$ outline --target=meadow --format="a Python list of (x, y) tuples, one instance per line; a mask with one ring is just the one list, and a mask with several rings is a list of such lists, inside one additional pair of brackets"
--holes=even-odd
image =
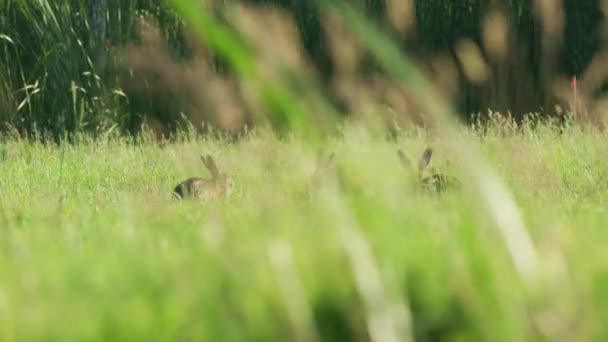
[[(0, 341), (58, 340), (317, 341), (607, 341), (608, 265), (607, 154), (606, 101), (601, 92), (607, 73), (599, 2), (481, 1), (367, 1), (358, 2), (218, 1), (136, 1), (100, 0), (59, 2), (0, 1)], [(234, 180), (234, 192), (226, 198), (207, 201), (174, 198), (173, 187), (191, 176), (211, 176), (199, 157), (208, 154)], [(438, 193), (419, 187), (415, 167), (427, 147), (434, 149), (427, 175), (440, 171), (458, 179), (461, 186)], [(334, 154), (317, 188), (310, 186), (319, 155)], [(415, 169), (404, 169), (402, 151)]]
[[(496, 228), (491, 213), (481, 201), (466, 174), (447, 164), (453, 159), (444, 142), (421, 131), (404, 131), (391, 140), (356, 126), (347, 126), (320, 149), (335, 152), (335, 163), (321, 190), (310, 196), (305, 187), (315, 166), (316, 149), (295, 136), (279, 139), (266, 130), (253, 131), (237, 143), (217, 138), (202, 138), (185, 133), (172, 143), (158, 145), (152, 139), (111, 137), (104, 140), (82, 137), (72, 144), (52, 144), (7, 137), (1, 144), (0, 183), (0, 339), (4, 341), (31, 340), (322, 340), (429, 341), (444, 340), (541, 341), (605, 340), (608, 291), (604, 287), (608, 267), (604, 243), (608, 243), (606, 199), (606, 135), (592, 130), (544, 124), (536, 128), (490, 129), (481, 134), (475, 129), (460, 129), (459, 137), (478, 144), (482, 155), (498, 170), (512, 192), (532, 243), (538, 265), (529, 279), (518, 271), (504, 237)], [(170, 193), (177, 182), (194, 175), (209, 176), (198, 156), (204, 152), (214, 156), (220, 169), (233, 176), (237, 190), (226, 200), (205, 202), (173, 199)], [(415, 159), (427, 145), (435, 149), (431, 165), (450, 171), (462, 181), (462, 188), (439, 194), (418, 191), (396, 157), (398, 147)]]

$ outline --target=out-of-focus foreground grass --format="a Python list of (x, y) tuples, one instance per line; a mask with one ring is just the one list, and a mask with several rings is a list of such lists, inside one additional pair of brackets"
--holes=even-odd
[[(160, 146), (155, 139), (118, 137), (125, 126), (140, 126), (102, 99), (138, 97), (92, 83), (92, 88), (111, 97), (95, 96), (63, 73), (67, 66), (87, 79), (98, 79), (76, 33), (66, 35), (57, 19), (53, 36), (42, 25), (33, 32), (52, 47), (64, 38), (85, 56), (61, 50), (42, 62), (72, 95), (57, 104), (70, 110), (54, 114), (55, 95), (42, 95), (37, 78), (20, 80), (25, 96), (7, 122), (23, 119), (28, 114), (27, 124), (6, 131), (36, 133), (39, 122), (56, 134), (42, 142), (2, 136), (0, 155), (0, 341), (49, 339), (124, 340), (338, 340), (379, 341), (492, 340), (606, 340), (604, 317), (608, 312), (608, 293), (605, 289), (606, 191), (605, 134), (575, 126), (533, 120), (517, 128), (503, 120), (467, 130), (455, 122), (448, 95), (434, 88), (421, 69), (380, 28), (341, 2), (321, 4), (332, 43), (328, 44), (338, 68), (335, 91), (344, 93), (344, 107), (353, 120), (342, 120), (301, 54), (293, 21), (276, 11), (232, 4), (221, 19), (187, 1), (170, 2), (187, 23), (192, 41), (200, 43), (201, 57), (192, 65), (172, 64), (171, 54), (162, 55), (162, 35), (143, 19), (140, 23), (142, 44), (117, 54), (126, 64), (168, 84), (157, 89), (148, 109), (175, 125), (167, 111), (189, 111), (231, 133), (231, 139), (207, 138), (188, 132)], [(198, 158), (203, 152), (213, 155), (221, 169), (234, 178), (237, 192), (220, 202), (176, 201), (170, 191), (186, 177), (207, 174)], [(416, 190), (414, 177), (401, 166), (396, 150), (401, 149), (415, 161), (428, 144), (434, 147), (432, 166), (461, 178), (462, 189), (437, 196)], [(319, 147), (323, 153), (335, 152), (335, 165), (317, 192), (306, 192)], [(476, 46), (466, 43), (460, 59), (474, 78), (484, 76), (483, 61)], [(35, 46), (33, 38), (8, 33), (5, 44)], [(220, 76), (206, 50), (216, 52), (230, 72)], [(158, 139), (166, 132), (161, 119), (147, 123)], [(410, 117), (430, 130), (398, 129)], [(566, 87), (575, 115), (581, 93)], [(359, 68), (374, 66), (369, 78), (359, 79)], [(59, 7), (67, 17), (81, 17), (68, 6)], [(145, 78), (132, 77), (136, 88), (147, 83)], [(68, 61), (86, 61), (86, 70)], [(13, 61), (29, 60), (16, 51)], [(19, 23), (45, 23), (22, 17)], [(451, 70), (440, 62), (439, 75)], [(56, 12), (48, 6), (43, 19)], [(25, 14), (30, 7), (12, 7)], [(92, 30), (105, 31), (101, 21)]]
[[(451, 166), (450, 170), (463, 181), (463, 188), (437, 197), (415, 191), (395, 152), (400, 147), (414, 159), (428, 143), (436, 148), (432, 163), (441, 169), (451, 160), (443, 141), (407, 131), (391, 142), (350, 126), (323, 148), (336, 153), (335, 172), (321, 191), (309, 198), (304, 189), (313, 170), (316, 152), (297, 139), (278, 140), (266, 132), (253, 132), (237, 144), (212, 139), (184, 138), (166, 145), (115, 138), (55, 146), (10, 139), (1, 144), (0, 176), (0, 339), (4, 341), (48, 339), (107, 340), (385, 340), (414, 338), (418, 340), (604, 340), (607, 334), (604, 318), (608, 313), (608, 294), (606, 290), (608, 227), (605, 136), (570, 127), (560, 134), (555, 127), (543, 126), (510, 134), (497, 130), (486, 134), (481, 145), (484, 156), (494, 163), (514, 192), (535, 245), (541, 267), (535, 282), (524, 282), (516, 273), (504, 243), (477, 199), (467, 189), (468, 179)], [(188, 176), (208, 174), (197, 156), (202, 152), (214, 155), (220, 168), (233, 176), (238, 187), (234, 196), (223, 202), (176, 201), (170, 197), (173, 186)], [(477, 133), (461, 131), (460, 139), (479, 140)]]

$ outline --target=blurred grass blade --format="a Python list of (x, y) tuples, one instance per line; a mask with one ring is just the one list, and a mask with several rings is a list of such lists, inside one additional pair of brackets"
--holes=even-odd
[[(291, 129), (302, 134), (311, 141), (317, 141), (323, 137), (319, 134), (318, 129), (312, 121), (308, 119), (306, 106), (298, 99), (298, 95), (286, 84), (275, 84), (265, 81), (264, 77), (256, 67), (257, 59), (255, 55), (239, 37), (235, 30), (212, 17), (198, 2), (187, 0), (171, 0), (170, 2), (178, 12), (198, 34), (199, 38), (207, 42), (213, 50), (226, 59), (242, 80), (249, 86), (254, 89), (266, 104), (270, 111), (269, 115), (274, 116), (274, 122), (287, 121)], [(264, 120), (259, 116), (257, 120)]]
[(5, 34), (0, 34), (0, 40), (4, 40), (12, 44), (14, 44), (13, 40), (7, 35)]
[(200, 1), (182, 0), (170, 0), (170, 2), (178, 12), (191, 26), (197, 33), (201, 39), (205, 40), (215, 52), (228, 60), (239, 76), (246, 78), (254, 76), (255, 71), (254, 56), (244, 43), (233, 30), (222, 24), (206, 12)]
[(297, 341), (315, 342), (320, 340), (318, 333), (314, 325), (314, 320), (302, 284), (301, 280), (297, 273), (291, 246), (286, 239), (278, 239), (271, 242), (268, 248), (268, 257), (275, 272), (275, 276), (282, 294), (282, 298), (295, 331)]

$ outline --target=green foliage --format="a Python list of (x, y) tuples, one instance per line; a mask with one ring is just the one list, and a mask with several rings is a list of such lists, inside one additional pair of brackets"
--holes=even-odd
[[(177, 142), (160, 147), (147, 140), (77, 138), (78, 144), (57, 146), (12, 139), (0, 144), (0, 334), (3, 341), (39, 339), (136, 340), (146, 339), (249, 340), (293, 340), (304, 334), (318, 334), (325, 340), (368, 340), (370, 316), (379, 311), (401, 323), (400, 308), (411, 318), (404, 332), (419, 341), (464, 339), (485, 340), (602, 340), (607, 333), (602, 320), (606, 293), (601, 285), (605, 274), (606, 211), (602, 209), (608, 185), (602, 178), (608, 171), (600, 161), (605, 152), (604, 135), (569, 128), (561, 135), (554, 126), (542, 125), (533, 131), (524, 128), (507, 136), (487, 132), (482, 147), (484, 155), (493, 161), (514, 191), (539, 252), (543, 270), (536, 289), (527, 285), (515, 270), (501, 236), (488, 228), (488, 216), (466, 190), (447, 192), (438, 197), (415, 191), (398, 161), (397, 147), (415, 154), (430, 142), (436, 150), (432, 165), (441, 166), (450, 159), (445, 142), (410, 133), (390, 142), (363, 134), (355, 127), (344, 128), (343, 136), (324, 147), (336, 153), (335, 162), (342, 181), (318, 193), (313, 200), (300, 196), (314, 168), (316, 153), (301, 139), (279, 142), (268, 132), (254, 132), (237, 144), (183, 136)], [(224, 202), (175, 201), (170, 191), (177, 182), (194, 175), (209, 176), (197, 156), (203, 152), (212, 154), (224, 170), (236, 178), (237, 194)], [(382, 285), (370, 305), (368, 295), (376, 280)], [(467, 185), (470, 180), (456, 169), (451, 169)], [(460, 132), (465, 139), (476, 139), (476, 134)]]
[(21, 1), (1, 0), (0, 5), (0, 32), (3, 38), (0, 42), (0, 89), (6, 99), (6, 110), (0, 111), (0, 121), (10, 124), (24, 134), (42, 131), (50, 133), (57, 137), (69, 132), (105, 132), (114, 127), (124, 128), (128, 114), (118, 108), (121, 101), (116, 83), (104, 71), (103, 60), (97, 54), (106, 54), (112, 46), (134, 41), (134, 27), (136, 18), (147, 13), (162, 19), (162, 27), (167, 33), (167, 39), (173, 39), (177, 33), (178, 21), (167, 8), (160, 5), (158, 1), (97, 1), (104, 5), (97, 15), (97, 21), (91, 22), (92, 14), (86, 0), (60, 1)]
[[(319, 11), (332, 10), (369, 51), (367, 64), (408, 88), (438, 129), (433, 137), (410, 132), (396, 132), (390, 143), (364, 120), (342, 126), (339, 138), (321, 130), (338, 112), (324, 94), (324, 74), (319, 79), (282, 65), (282, 74), (266, 68), (262, 53), (234, 25), (230, 10), (199, 11), (192, 1), (0, 1), (0, 119), (12, 126), (0, 144), (0, 339), (185, 339), (185, 340), (602, 340), (608, 334), (601, 318), (605, 310), (603, 229), (608, 219), (600, 204), (606, 200), (604, 134), (532, 119), (519, 125), (509, 120), (485, 123), (470, 130), (455, 127), (453, 111), (401, 49), (396, 35), (385, 35), (385, 25), (376, 25), (387, 5), (383, 1), (365, 1), (368, 12), (361, 14), (342, 2), (271, 1), (293, 12), (304, 46), (326, 72), (331, 67), (323, 66)], [(146, 38), (136, 34), (136, 24), (142, 15), (159, 24), (161, 35), (154, 37), (169, 45), (171, 55), (160, 64), (188, 59), (190, 46), (185, 43), (183, 19), (226, 69), (222, 71), (244, 83), (263, 104), (256, 123), (269, 121), (273, 133), (266, 126), (246, 133), (239, 142), (194, 135), (195, 130), (175, 135), (175, 142), (159, 144), (148, 135), (120, 136), (143, 122), (146, 109), (181, 111), (172, 100), (155, 109), (154, 94), (137, 99), (121, 91), (106, 46), (124, 46)], [(416, 2), (420, 25), (444, 21), (461, 29), (427, 42), (448, 48), (475, 29), (491, 2)], [(187, 177), (206, 175), (197, 155), (208, 152), (236, 182), (236, 194), (224, 202), (176, 201), (170, 193), (174, 186)], [(419, 190), (416, 181), (398, 162), (397, 149), (414, 156), (430, 143), (434, 146), (432, 169), (448, 171), (462, 181), (462, 187), (438, 195)], [(329, 172), (317, 191), (308, 193), (317, 149), (335, 152), (335, 172)], [(514, 199), (471, 146), (482, 141), (480, 153), (495, 165), (514, 191)], [(508, 3), (529, 26), (530, 11), (522, 1)], [(58, 144), (43, 139), (50, 132)], [(137, 109), (136, 103), (154, 105)]]
[[(123, 132), (137, 132), (144, 116), (157, 109), (145, 105), (153, 102), (156, 93), (143, 91), (143, 95), (123, 94), (112, 64), (114, 48), (137, 43), (136, 24), (141, 16), (150, 17), (159, 26), (165, 40), (175, 55), (187, 58), (191, 52), (183, 40), (183, 25), (166, 1), (73, 0), (60, 2), (46, 1), (21, 1), (1, 0), (0, 5), (0, 120), (13, 126), (23, 133), (46, 131), (58, 138), (68, 132), (86, 131), (100, 133), (117, 129)], [(538, 33), (538, 23), (530, 2), (516, 0), (502, 4), (515, 34), (509, 79), (498, 79), (498, 90), (492, 84), (480, 87), (464, 80), (460, 82), (456, 103), (458, 110), (463, 116), (490, 108), (501, 111), (511, 110), (518, 118), (523, 113), (537, 110), (552, 98), (549, 89), (542, 76), (541, 67), (549, 63), (541, 53), (543, 37)], [(403, 37), (395, 34), (395, 41), (413, 55), (424, 59), (439, 54), (453, 54), (455, 44), (462, 38), (470, 38), (481, 45), (482, 19), (496, 4), (490, 1), (415, 1), (416, 24), (414, 36)], [(550, 57), (556, 65), (555, 72), (569, 75), (582, 73), (599, 48), (602, 37), (599, 28), (600, 12), (596, 1), (565, 1), (564, 48), (560, 55)], [(307, 52), (320, 74), (323, 84), (310, 86), (326, 96), (326, 87), (335, 68), (327, 53), (327, 38), (321, 23), (320, 11), (312, 1), (274, 1), (243, 1), (276, 5), (292, 14)], [(224, 59), (233, 60), (232, 69), (257, 62), (241, 48), (236, 48), (235, 39), (226, 39), (218, 25), (222, 21), (215, 11), (208, 14), (209, 20), (200, 24), (213, 48)], [(295, 101), (287, 101), (288, 94), (269, 94), (267, 89), (265, 97), (271, 102), (270, 110), (278, 113), (269, 118), (278, 125), (304, 125), (301, 116), (308, 108), (289, 114)], [(387, 4), (382, 0), (359, 2), (366, 14), (385, 28)], [(174, 127), (175, 115), (159, 115), (162, 124)], [(177, 115), (182, 110), (174, 103), (164, 104)], [(197, 16), (198, 10), (190, 8), (180, 14), (187, 16)], [(213, 1), (217, 4), (235, 2)], [(141, 83), (142, 89), (151, 86)]]

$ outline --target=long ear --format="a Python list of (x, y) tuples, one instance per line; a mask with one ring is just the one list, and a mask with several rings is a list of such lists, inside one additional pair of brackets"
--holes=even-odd
[(429, 164), (432, 156), (432, 148), (428, 147), (427, 147), (423, 153), (419, 161), (419, 165), (418, 166), (420, 174)]
[(401, 163), (408, 171), (412, 171), (413, 170), (413, 166), (411, 160), (407, 157), (403, 151), (399, 149), (397, 152)]
[(220, 173), (213, 159), (210, 155), (205, 155), (207, 156), (201, 156), (202, 161), (209, 171), (211, 173), (212, 177), (216, 179), (220, 177)]

